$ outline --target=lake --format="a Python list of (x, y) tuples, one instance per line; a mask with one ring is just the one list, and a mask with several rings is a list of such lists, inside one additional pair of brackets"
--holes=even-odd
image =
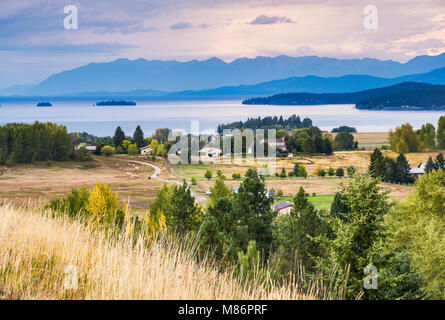
[(117, 126), (121, 126), (127, 135), (132, 135), (136, 126), (140, 125), (146, 135), (152, 133), (157, 128), (164, 127), (189, 130), (191, 121), (199, 121), (199, 127), (201, 132), (215, 131), (218, 124), (244, 120), (250, 117), (280, 116), (287, 117), (293, 114), (299, 115), (302, 119), (307, 116), (313, 120), (313, 124), (325, 130), (330, 130), (341, 125), (355, 126), (359, 132), (385, 132), (398, 125), (409, 122), (416, 128), (429, 121), (436, 127), (439, 116), (445, 115), (445, 111), (382, 111), (358, 110), (352, 105), (283, 106), (262, 106), (242, 105), (240, 101), (137, 101), (137, 106), (119, 106), (97, 107), (91, 106), (97, 101), (53, 101), (53, 107), (36, 107), (36, 102), (15, 102), (2, 101), (0, 109), (0, 124), (15, 122), (53, 122), (65, 125), (70, 132), (86, 132), (100, 136), (113, 135)]

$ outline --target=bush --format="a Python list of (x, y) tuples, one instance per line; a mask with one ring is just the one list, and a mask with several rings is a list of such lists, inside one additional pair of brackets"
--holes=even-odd
[(211, 170), (206, 170), (205, 175), (204, 173), (204, 177), (208, 180), (210, 180), (212, 177), (213, 176)]
[(74, 151), (74, 161), (82, 162), (85, 161), (90, 161), (92, 160), (92, 156), (91, 155), (85, 147), (82, 147), (77, 150)]
[(336, 169), (335, 175), (338, 177), (343, 177), (344, 175), (344, 169), (341, 167), (340, 167)]
[(303, 165), (299, 165), (298, 170), (298, 176), (301, 177), (307, 178), (307, 172), (304, 166)]
[(322, 169), (318, 171), (317, 174), (318, 176), (322, 177), (326, 176), (326, 171), (323, 169)]
[(351, 165), (351, 167), (350, 165), (347, 169), (347, 173), (349, 177), (351, 177), (355, 174), (357, 170), (356, 167)]
[(125, 206), (119, 203), (117, 196), (117, 194), (114, 194), (107, 184), (96, 183), (95, 187), (89, 191), (84, 186), (79, 189), (72, 189), (70, 193), (64, 198), (60, 199), (54, 199), (45, 207), (60, 213), (67, 214), (70, 218), (81, 217), (91, 220), (98, 226), (114, 227), (121, 228), (123, 224), (125, 215)]
[(289, 171), (288, 174), (289, 177), (293, 177), (294, 176), (294, 172), (293, 171)]
[(330, 167), (327, 172), (329, 176), (334, 176), (335, 172), (335, 170), (331, 167)]
[(108, 146), (104, 146), (101, 151), (101, 154), (106, 156), (110, 156), (114, 154), (114, 151), (112, 147), (107, 145)]
[(136, 144), (131, 144), (128, 149), (128, 154), (131, 155), (135, 155), (139, 154), (139, 149)]
[(233, 180), (237, 180), (241, 179), (241, 175), (240, 171), (236, 171), (238, 172), (232, 174), (232, 176)]
[(193, 185), (197, 185), (197, 179), (194, 177), (192, 177), (191, 180), (191, 184)]
[(284, 166), (281, 170), (280, 176), (281, 178), (285, 178), (286, 176), (286, 172)]
[(119, 154), (123, 154), (124, 152), (124, 151), (122, 147), (123, 146), (118, 146), (116, 149), (116, 153)]

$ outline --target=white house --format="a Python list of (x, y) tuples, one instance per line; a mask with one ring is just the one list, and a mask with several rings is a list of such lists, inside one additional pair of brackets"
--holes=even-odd
[(417, 168), (411, 168), (409, 171), (409, 172), (412, 176), (417, 177), (423, 175), (425, 172), (425, 170), (427, 162), (421, 162)]
[(151, 147), (147, 146), (140, 148), (140, 151), (142, 155), (151, 154), (152, 150)]

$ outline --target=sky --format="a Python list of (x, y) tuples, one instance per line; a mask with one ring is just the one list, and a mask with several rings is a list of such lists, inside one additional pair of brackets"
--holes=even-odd
[[(292, 0), (124, 0), (0, 0), (0, 89), (19, 84), (35, 84), (54, 73), (74, 68), (92, 62), (107, 62), (118, 58), (174, 60), (183, 61), (216, 57), (229, 61), (240, 57), (273, 56), (283, 55), (296, 56), (313, 55), (340, 58), (361, 58), (366, 57), (395, 60), (404, 62), (418, 55), (435, 55), (445, 52), (445, 0)], [(78, 13), (78, 29), (64, 29), (64, 20), (68, 15), (63, 12), (66, 5), (75, 5)], [(365, 28), (364, 21), (368, 15), (363, 9), (372, 4), (377, 10), (378, 23), (376, 29)]]

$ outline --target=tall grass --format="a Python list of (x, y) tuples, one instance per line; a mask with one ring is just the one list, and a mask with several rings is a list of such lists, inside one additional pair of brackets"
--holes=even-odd
[[(7, 299), (311, 299), (323, 292), (323, 296), (329, 298), (329, 294), (321, 288), (313, 286), (303, 292), (294, 281), (281, 285), (271, 283), (265, 284), (260, 281), (239, 282), (230, 272), (221, 271), (207, 259), (196, 259), (196, 249), (181, 240), (162, 236), (154, 240), (150, 246), (145, 245), (142, 238), (134, 240), (124, 237), (112, 240), (99, 230), (93, 231), (92, 227), (87, 224), (64, 217), (52, 217), (50, 213), (35, 213), (28, 209), (16, 209), (7, 205), (0, 208), (0, 298)], [(78, 289), (65, 285), (73, 279), (73, 269), (78, 273), (74, 279)]]

